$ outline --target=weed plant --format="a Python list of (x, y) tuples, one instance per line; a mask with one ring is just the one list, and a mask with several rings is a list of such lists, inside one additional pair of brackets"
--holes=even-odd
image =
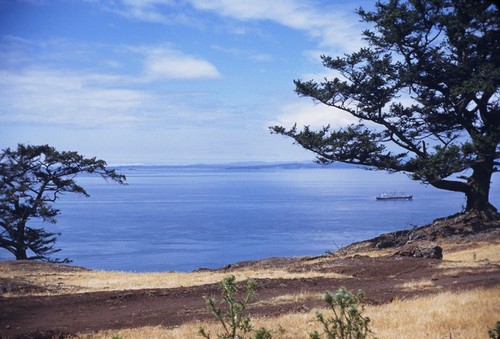
[(489, 338), (494, 339), (500, 339), (500, 321), (497, 321), (495, 327), (489, 330), (488, 332)]
[[(265, 328), (261, 328), (256, 331), (252, 329), (250, 318), (245, 315), (245, 310), (251, 298), (255, 294), (256, 282), (251, 278), (247, 282), (246, 292), (242, 300), (237, 300), (236, 295), (238, 291), (235, 281), (236, 279), (233, 274), (224, 278), (220, 284), (220, 289), (222, 294), (223, 300), (218, 307), (214, 296), (205, 299), (208, 310), (214, 315), (217, 320), (222, 326), (223, 332), (216, 335), (218, 339), (241, 339), (250, 338), (251, 333), (254, 332), (253, 338), (258, 339), (268, 339), (272, 338), (271, 332)], [(204, 328), (200, 326), (198, 334), (207, 339), (211, 338), (210, 334), (206, 332)]]
[(323, 295), (323, 299), (332, 311), (332, 316), (326, 318), (319, 310), (316, 314), (316, 318), (323, 325), (323, 332), (321, 336), (316, 330), (309, 335), (310, 339), (319, 339), (323, 337), (330, 339), (363, 339), (373, 332), (369, 329), (370, 322), (370, 318), (362, 315), (364, 308), (363, 304), (364, 300), (364, 296), (361, 291), (356, 294), (351, 293), (344, 288), (341, 288), (333, 293), (327, 291)]

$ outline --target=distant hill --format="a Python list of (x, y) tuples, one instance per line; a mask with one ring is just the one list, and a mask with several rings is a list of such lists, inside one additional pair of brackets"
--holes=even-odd
[(305, 162), (239, 162), (215, 164), (204, 164), (172, 165), (128, 165), (112, 166), (115, 168), (132, 170), (135, 168), (151, 168), (157, 169), (162, 168), (166, 170), (177, 170), (181, 169), (192, 170), (270, 170), (275, 169), (284, 170), (305, 169), (332, 168), (330, 169), (339, 168), (360, 168), (361, 166), (340, 163), (336, 163), (327, 165), (321, 165), (311, 161)]
[(359, 166), (353, 166), (353, 165), (338, 163), (327, 165), (322, 165), (312, 162), (302, 162), (280, 163), (253, 163), (247, 164), (243, 163), (229, 164), (223, 167), (230, 170), (244, 169), (249, 169), (253, 170), (266, 169), (283, 169), (287, 170), (300, 169), (307, 169), (330, 168), (355, 168)]

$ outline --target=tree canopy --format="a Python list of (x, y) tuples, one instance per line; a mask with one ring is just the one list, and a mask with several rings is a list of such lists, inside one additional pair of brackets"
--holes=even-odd
[(499, 164), (500, 116), (499, 86), (500, 82), (500, 17), (498, 8), (493, 1), (481, 0), (391, 0), (387, 2), (377, 2), (373, 12), (358, 9), (361, 20), (370, 24), (373, 28), (362, 32), (366, 46), (356, 52), (337, 57), (321, 56), (323, 65), (333, 72), (333, 78), (318, 82), (314, 80), (295, 80), (296, 93), (350, 114), (359, 119), (360, 123), (333, 130), (329, 125), (316, 132), (306, 125), (301, 131), (295, 126), (289, 129), (281, 126), (270, 127), (272, 132), (292, 138), (303, 147), (317, 154), (317, 160), (321, 163), (340, 162), (363, 165), (392, 172), (405, 172), (413, 178), (441, 189), (465, 193), (467, 199), (466, 210), (496, 211), (489, 201), (491, 179)]
[(28, 222), (35, 217), (53, 225), (60, 210), (51, 205), (65, 193), (77, 193), (89, 196), (85, 189), (76, 182), (76, 177), (82, 173), (94, 174), (121, 184), (125, 184), (126, 179), (124, 175), (116, 173), (114, 169), (107, 169), (105, 161), (94, 158), (86, 158), (76, 152), (60, 152), (48, 145), (34, 146), (19, 144), (15, 150), (5, 149), (0, 154), (0, 246), (13, 254), (18, 260), (27, 259), (38, 259), (46, 261), (62, 261), (49, 256), (60, 251), (54, 247), (59, 233), (49, 232), (42, 228), (31, 227)]

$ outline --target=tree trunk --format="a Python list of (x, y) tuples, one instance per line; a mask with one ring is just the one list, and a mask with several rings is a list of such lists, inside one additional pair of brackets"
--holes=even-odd
[(27, 255), (26, 250), (22, 249), (17, 249), (15, 253), (16, 260), (26, 260), (28, 259)]
[(16, 260), (25, 260), (29, 257), (27, 257), (25, 233), (26, 227), (26, 222), (27, 221), (23, 220), (18, 222), (17, 230), (16, 231), (15, 252), (14, 254), (16, 258)]
[(485, 166), (483, 164), (479, 164), (473, 167), (473, 173), (468, 179), (468, 189), (466, 192), (466, 211), (470, 211), (474, 210), (481, 211), (498, 211), (489, 201), (489, 195), (491, 182), (492, 172), (491, 167)]
[(430, 182), (431, 185), (439, 189), (463, 193), (466, 197), (466, 203), (465, 212), (475, 211), (482, 212), (492, 212), (496, 213), (497, 209), (489, 201), (489, 195), (491, 183), (491, 179), (493, 172), (493, 165), (489, 166), (484, 163), (479, 163), (472, 167), (473, 168), (473, 172), (471, 176), (467, 178), (467, 182), (451, 180), (445, 180), (443, 179)]

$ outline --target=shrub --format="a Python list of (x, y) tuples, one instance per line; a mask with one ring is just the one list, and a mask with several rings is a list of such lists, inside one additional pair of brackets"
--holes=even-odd
[[(364, 296), (361, 291), (356, 294), (351, 293), (344, 288), (341, 288), (334, 293), (326, 291), (323, 295), (323, 299), (327, 304), (334, 314), (330, 317), (326, 319), (321, 312), (316, 312), (316, 318), (323, 326), (323, 333), (326, 338), (331, 339), (349, 339), (353, 338), (360, 339), (366, 338), (369, 333), (372, 333), (369, 328), (370, 320), (368, 317), (363, 317), (361, 313), (364, 309), (363, 304), (364, 300)], [(310, 334), (310, 339), (320, 339), (321, 335), (316, 331)]]
[(488, 331), (489, 337), (489, 338), (494, 339), (500, 339), (500, 321), (497, 321), (497, 322), (494, 328), (493, 328)]
[[(236, 279), (234, 275), (230, 275), (222, 280), (220, 284), (220, 289), (222, 294), (223, 300), (220, 304), (226, 307), (217, 307), (215, 297), (210, 297), (205, 299), (208, 309), (222, 326), (223, 332), (216, 337), (220, 339), (232, 339), (239, 338), (243, 339), (252, 332), (254, 332), (254, 339), (268, 339), (272, 338), (271, 332), (265, 328), (261, 328), (256, 331), (253, 331), (249, 316), (244, 316), (246, 307), (250, 299), (255, 294), (256, 282), (250, 278), (247, 282), (247, 289), (244, 297), (241, 301), (236, 300), (236, 295), (238, 291), (235, 282)], [(206, 332), (204, 328), (200, 327), (198, 334), (204, 338), (211, 339), (210, 334)]]

